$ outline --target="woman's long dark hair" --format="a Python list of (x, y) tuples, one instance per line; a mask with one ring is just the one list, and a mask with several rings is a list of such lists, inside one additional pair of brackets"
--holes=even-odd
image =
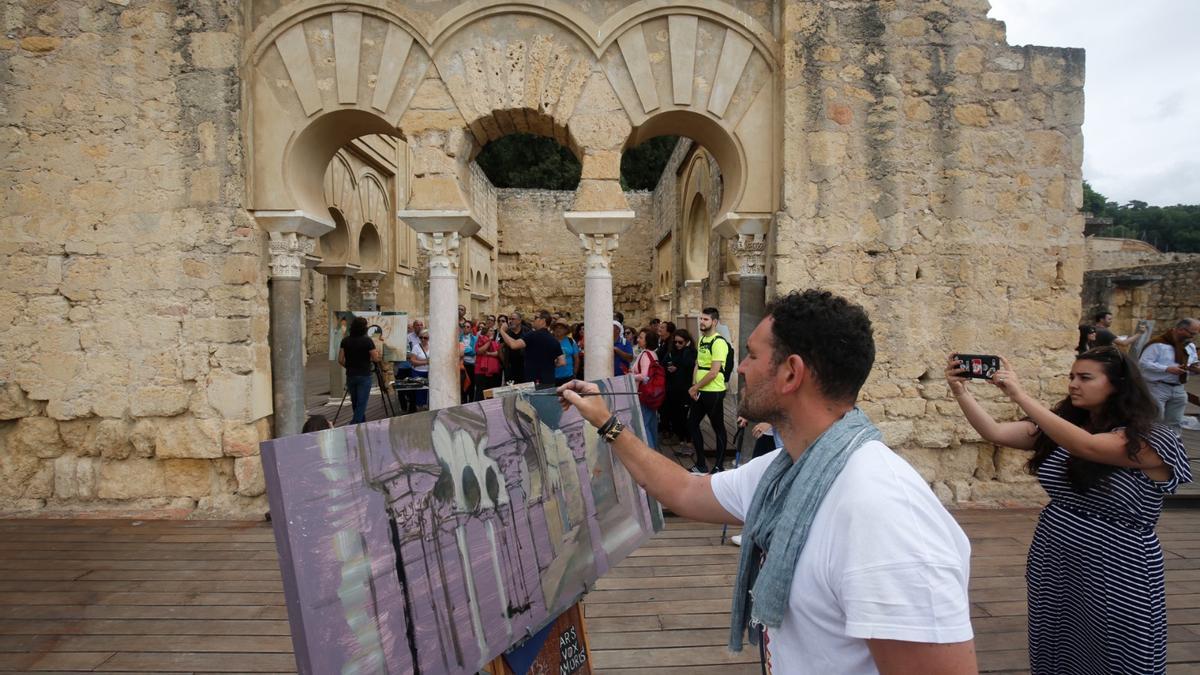
[(350, 325), (349, 334), (352, 337), (358, 337), (367, 335), (368, 323), (366, 317), (355, 317)]
[(1079, 325), (1079, 339), (1076, 350), (1077, 354), (1081, 354), (1091, 348), (1088, 338), (1096, 334), (1096, 329), (1093, 325)]
[[(1054, 406), (1053, 412), (1064, 419), (1092, 433), (1102, 433), (1124, 427), (1126, 438), (1126, 451), (1129, 458), (1134, 459), (1140, 451), (1145, 437), (1158, 414), (1156, 405), (1135, 362), (1114, 346), (1104, 346), (1085, 351), (1075, 359), (1098, 362), (1115, 390), (1096, 413), (1073, 406), (1069, 396)], [(1068, 478), (1076, 491), (1082, 493), (1098, 484), (1119, 467), (1094, 462), (1071, 456), (1067, 461)], [(1026, 466), (1028, 473), (1036, 475), (1038, 469), (1059, 446), (1043, 431), (1039, 429), (1034, 445), (1034, 453)]]

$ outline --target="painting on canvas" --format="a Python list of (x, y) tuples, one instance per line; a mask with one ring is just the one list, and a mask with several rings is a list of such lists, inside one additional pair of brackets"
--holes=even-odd
[[(607, 443), (573, 410), (564, 413), (553, 396), (512, 396), (263, 443), (263, 458), (298, 666), (302, 672), (385, 672), (470, 673), (547, 624), (577, 601), (589, 585), (663, 526), (661, 512), (614, 458)], [(611, 408), (637, 434), (644, 435), (633, 379), (623, 376), (601, 382)]]

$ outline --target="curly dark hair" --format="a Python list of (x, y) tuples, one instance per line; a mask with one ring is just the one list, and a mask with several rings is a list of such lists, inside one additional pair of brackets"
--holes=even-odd
[(352, 337), (364, 336), (367, 334), (368, 324), (366, 317), (354, 317), (350, 325), (348, 334)]
[[(1102, 408), (1094, 413), (1074, 406), (1068, 396), (1053, 407), (1053, 412), (1062, 418), (1092, 433), (1103, 433), (1124, 427), (1126, 436), (1126, 454), (1134, 460), (1142, 447), (1143, 440), (1158, 416), (1158, 409), (1134, 360), (1113, 346), (1102, 346), (1081, 353), (1075, 359), (1093, 361), (1099, 364), (1114, 389)], [(1067, 459), (1067, 474), (1074, 490), (1081, 493), (1097, 485), (1119, 467), (1094, 462), (1072, 456)], [(1059, 445), (1039, 429), (1034, 442), (1034, 454), (1027, 463), (1026, 470), (1033, 476)]]
[(811, 289), (791, 293), (770, 302), (766, 314), (772, 318), (773, 357), (772, 364), (776, 366), (792, 354), (799, 355), (816, 376), (821, 393), (831, 401), (853, 402), (871, 370), (876, 355), (871, 322), (863, 308), (827, 291)]

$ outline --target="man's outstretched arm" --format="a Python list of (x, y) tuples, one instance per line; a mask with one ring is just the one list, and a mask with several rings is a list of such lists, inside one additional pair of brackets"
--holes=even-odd
[[(692, 475), (676, 463), (650, 448), (630, 430), (625, 429), (610, 446), (637, 483), (665, 507), (677, 515), (699, 521), (721, 524), (742, 525), (740, 521), (722, 507), (716, 498), (711, 486), (711, 477)], [(584, 393), (599, 393), (599, 387), (592, 383), (574, 380), (561, 386), (558, 390), (565, 410), (568, 405), (574, 405), (587, 422), (598, 428), (606, 423), (611, 415), (603, 396), (579, 396)]]

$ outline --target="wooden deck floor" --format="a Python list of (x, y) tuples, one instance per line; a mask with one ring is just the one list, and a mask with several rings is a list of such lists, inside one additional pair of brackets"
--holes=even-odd
[[(0, 520), (0, 671), (39, 672), (281, 673), (295, 670), (271, 529), (264, 523)], [(725, 650), (730, 587), (738, 549), (719, 543), (720, 528), (671, 518), (665, 531), (603, 578), (585, 601), (593, 664), (602, 673), (715, 673), (758, 673), (751, 655), (731, 656)], [(955, 512), (973, 543), (971, 598), (981, 668), (986, 672), (1020, 672), (1026, 668), (1023, 566), (1036, 512), (1029, 510)], [(1200, 673), (1200, 509), (1166, 510), (1159, 529), (1167, 556), (1170, 673)]]

